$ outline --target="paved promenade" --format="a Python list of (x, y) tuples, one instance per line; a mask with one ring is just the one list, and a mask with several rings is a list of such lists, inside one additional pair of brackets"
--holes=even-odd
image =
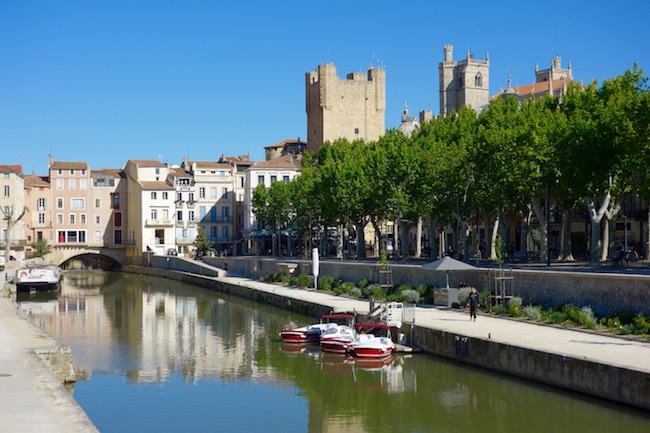
[[(19, 313), (17, 306), (13, 301), (3, 295), (0, 288), (0, 433), (43, 433), (90, 433), (98, 431), (64, 386), (57, 380), (52, 372), (35, 352), (40, 349), (51, 348), (58, 343), (29, 322)], [(4, 285), (4, 275), (0, 275), (2, 283)]]

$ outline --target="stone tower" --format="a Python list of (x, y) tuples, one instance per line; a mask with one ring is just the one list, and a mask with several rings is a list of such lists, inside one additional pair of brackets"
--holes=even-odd
[(440, 114), (445, 115), (453, 110), (458, 111), (462, 106), (467, 105), (475, 110), (489, 103), (489, 54), (486, 55), (486, 60), (480, 60), (475, 58), (468, 52), (465, 60), (453, 61), (453, 45), (444, 45), (444, 61), (439, 64), (440, 96)]
[(361, 139), (367, 142), (376, 140), (385, 133), (385, 109), (386, 103), (385, 90), (386, 80), (385, 69), (380, 67), (376, 68), (370, 67), (367, 73), (355, 72), (347, 74), (347, 79), (338, 79), (335, 64), (329, 63), (319, 65), (316, 72), (306, 72), (306, 104), (308, 143), (307, 150), (317, 152), (324, 142), (333, 141), (339, 138), (346, 138), (350, 141)]

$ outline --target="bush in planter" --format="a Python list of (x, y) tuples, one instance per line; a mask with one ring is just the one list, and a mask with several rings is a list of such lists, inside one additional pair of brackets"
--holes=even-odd
[(500, 304), (492, 307), (492, 311), (494, 314), (501, 315), (506, 315), (508, 311), (506, 307), (504, 305), (500, 305)]
[(370, 283), (367, 278), (362, 280), (358, 282), (357, 287), (363, 290), (363, 289), (367, 287)]
[(290, 279), (288, 279), (288, 285), (291, 287), (296, 287), (298, 284), (298, 280), (296, 278), (292, 277), (290, 277), (292, 278), (286, 277)]
[(329, 291), (332, 290), (334, 280), (332, 277), (326, 276), (321, 276), (318, 280), (318, 289), (325, 291)]
[(532, 320), (536, 321), (540, 321), (542, 318), (541, 306), (534, 306), (530, 305), (523, 308), (522, 311), (523, 316), (527, 317)]
[(302, 288), (306, 288), (310, 286), (311, 284), (311, 277), (308, 275), (303, 274), (303, 275), (298, 276), (297, 281), (297, 285)]
[(363, 295), (361, 289), (355, 287), (353, 288), (352, 288), (348, 294), (349, 294), (349, 296), (356, 298), (361, 298)]
[(584, 326), (589, 329), (593, 329), (596, 327), (597, 321), (595, 316), (592, 310), (589, 306), (585, 306), (580, 309), (580, 324)]
[(638, 313), (635, 317), (633, 323), (635, 328), (634, 333), (637, 334), (650, 334), (650, 324), (647, 319), (642, 313)]
[(468, 301), (469, 295), (471, 292), (471, 288), (467, 287), (464, 287), (459, 289), (458, 298), (458, 303), (462, 306), (463, 306), (467, 305)]
[(508, 311), (508, 315), (512, 317), (520, 317), (522, 314), (522, 299), (519, 297), (513, 297), (508, 301), (507, 305)]
[(420, 294), (419, 292), (415, 290), (409, 289), (410, 290), (405, 290), (401, 292), (401, 296), (404, 302), (411, 303), (418, 303), (420, 299)]
[(355, 286), (353, 283), (349, 282), (344, 282), (346, 283), (342, 283), (339, 287), (341, 289), (341, 293), (346, 294), (350, 292)]

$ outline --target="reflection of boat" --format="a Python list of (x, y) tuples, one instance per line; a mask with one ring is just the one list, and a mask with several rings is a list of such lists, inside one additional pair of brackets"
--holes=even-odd
[(339, 326), (341, 322), (352, 323), (354, 319), (354, 315), (344, 314), (332, 314), (330, 315), (325, 315), (321, 317), (320, 323), (293, 329), (282, 329), (280, 333), (283, 342), (287, 343), (300, 344), (314, 342), (318, 342), (325, 331)]
[(53, 265), (37, 265), (19, 268), (16, 272), (16, 283), (17, 291), (37, 291), (58, 290), (60, 286), (62, 276), (60, 267)]
[(22, 291), (16, 293), (16, 301), (20, 303), (25, 302), (45, 302), (54, 301), (58, 300), (60, 292), (58, 291), (52, 291), (32, 292)]
[(384, 336), (377, 336), (373, 335), (374, 338), (369, 338), (361, 339), (360, 337), (365, 334), (358, 334), (354, 341), (352, 343), (352, 349), (357, 357), (361, 359), (378, 359), (390, 357), (395, 347), (395, 346), (390, 336), (390, 329), (388, 325), (380, 323), (376, 324), (358, 324), (354, 326), (358, 331), (365, 328), (370, 328), (372, 332), (381, 332), (385, 331), (386, 335)]

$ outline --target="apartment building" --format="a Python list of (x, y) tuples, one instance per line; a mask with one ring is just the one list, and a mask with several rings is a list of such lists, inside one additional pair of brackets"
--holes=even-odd
[(81, 162), (50, 161), (49, 168), (49, 174), (51, 195), (53, 224), (53, 246), (86, 246), (88, 242), (89, 213), (89, 203), (91, 199), (90, 188), (91, 180), (89, 167), (87, 163)]
[(24, 193), (24, 178), (21, 165), (0, 165), (0, 228), (2, 232), (1, 245), (2, 249), (1, 254), (6, 255), (7, 245), (9, 248), (9, 254), (19, 259), (23, 257), (26, 244), (25, 216), (26, 208)]
[(89, 212), (91, 219), (88, 224), (91, 235), (88, 240), (88, 245), (95, 247), (119, 247), (126, 244), (126, 201), (127, 187), (126, 176), (121, 169), (91, 170), (91, 202), (89, 206)]
[(27, 258), (31, 257), (33, 250), (33, 244), (38, 241), (45, 241), (51, 245), (53, 241), (52, 222), (52, 208), (50, 183), (48, 176), (30, 175), (25, 175), (24, 180), (25, 206), (29, 209), (25, 216), (25, 225), (27, 242), (26, 253)]
[(231, 164), (216, 162), (196, 161), (189, 164), (197, 193), (196, 198), (197, 222), (219, 253), (232, 254), (234, 244), (235, 234), (233, 219), (233, 213), (235, 205), (235, 169)]
[(127, 244), (127, 258), (136, 262), (142, 258), (145, 252), (152, 252), (156, 254), (165, 254), (168, 249), (175, 249), (175, 188), (168, 181), (169, 169), (167, 165), (155, 160), (128, 160), (124, 171), (127, 182)]
[(182, 167), (172, 167), (169, 171), (168, 183), (174, 186), (175, 194), (175, 241), (178, 254), (183, 255), (190, 253), (197, 233), (196, 222), (196, 201), (194, 180), (192, 174)]
[(233, 211), (234, 247), (232, 251), (233, 255), (237, 255), (248, 254), (249, 251), (244, 241), (245, 215), (245, 208), (244, 203), (246, 190), (245, 186), (246, 176), (246, 172), (255, 162), (250, 160), (250, 155), (242, 155), (234, 157), (222, 155), (218, 163), (231, 165), (233, 167), (234, 185), (233, 202), (234, 200)]

